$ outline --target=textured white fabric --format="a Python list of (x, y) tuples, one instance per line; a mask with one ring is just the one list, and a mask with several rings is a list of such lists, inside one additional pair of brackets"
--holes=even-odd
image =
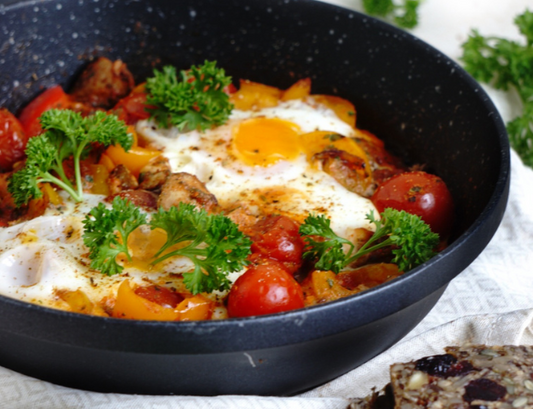
[[(401, 342), (359, 368), (335, 380), (297, 397), (289, 398), (242, 396), (226, 396), (206, 398), (183, 396), (137, 396), (93, 393), (64, 388), (18, 374), (0, 367), (0, 408), (29, 409), (89, 409), (165, 409), (198, 408), (202, 409), (243, 408), (288, 409), (340, 409), (346, 407), (351, 397), (366, 396), (374, 386), (381, 387), (388, 381), (388, 368), (391, 363), (415, 359), (429, 354), (440, 353), (445, 345), (468, 343), (506, 344), (533, 343), (533, 330), (530, 325), (533, 312), (533, 282), (531, 275), (533, 260), (533, 171), (523, 166), (519, 158), (512, 153), (512, 176), (510, 201), (502, 224), (494, 238), (477, 260), (452, 282), (432, 312)], [(420, 25), (412, 32), (456, 60), (461, 55), (460, 44), (465, 41), (471, 28), (477, 28), (485, 35), (498, 35), (516, 39), (519, 35), (511, 20), (528, 6), (533, 10), (533, 0), (425, 0), (420, 9)], [(518, 113), (516, 96), (486, 88), (506, 121)], [(361, 11), (361, 0), (328, 0), (336, 4)]]

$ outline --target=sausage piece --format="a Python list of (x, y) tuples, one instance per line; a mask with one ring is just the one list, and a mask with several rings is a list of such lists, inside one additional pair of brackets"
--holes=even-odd
[[(143, 208), (146, 210), (157, 210), (157, 204), (158, 196), (153, 192), (140, 189), (135, 190), (124, 190), (116, 195), (131, 202), (135, 206)], [(112, 203), (112, 199), (116, 196), (110, 196), (107, 200)]]
[(122, 98), (128, 95), (134, 87), (134, 79), (127, 67), (121, 60), (112, 61), (104, 57), (100, 57), (85, 69), (75, 83), (70, 94), (75, 101), (84, 103), (96, 108), (110, 109)]
[(112, 170), (109, 176), (108, 181), (111, 196), (116, 195), (125, 190), (130, 190), (138, 188), (138, 182), (134, 175), (123, 165), (119, 164)]
[(365, 197), (370, 197), (373, 193), (375, 189), (375, 184), (371, 175), (371, 171), (367, 168), (364, 160), (347, 152), (333, 148), (322, 151), (314, 155), (312, 159), (320, 161), (322, 165), (322, 169), (348, 190)]
[(171, 168), (168, 159), (162, 155), (150, 160), (148, 164), (143, 167), (140, 171), (139, 178), (139, 188), (147, 190), (155, 190), (161, 188), (171, 173)]
[(219, 207), (216, 197), (208, 191), (205, 185), (196, 176), (183, 172), (170, 175), (162, 187), (158, 202), (158, 207), (168, 210), (173, 206), (178, 207), (179, 203), (189, 203), (206, 210), (209, 212), (217, 212)]

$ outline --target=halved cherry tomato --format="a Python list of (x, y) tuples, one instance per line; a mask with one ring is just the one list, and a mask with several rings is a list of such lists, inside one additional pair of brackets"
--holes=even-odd
[(18, 119), (6, 109), (0, 109), (0, 172), (10, 171), (15, 163), (23, 158), (28, 138), (21, 125)]
[(379, 186), (371, 199), (379, 212), (383, 212), (385, 208), (392, 208), (405, 211), (418, 216), (431, 227), (434, 232), (439, 234), (442, 239), (446, 238), (449, 234), (453, 223), (454, 206), (452, 197), (444, 181), (440, 178), (422, 171), (415, 171), (399, 174), (389, 179)]
[(304, 307), (304, 300), (302, 288), (290, 274), (278, 263), (274, 261), (268, 261), (270, 262), (249, 268), (244, 274), (240, 276), (234, 284), (228, 296), (228, 315), (231, 317), (242, 317), (275, 313), (296, 309)]
[(28, 138), (39, 134), (42, 130), (40, 123), (38, 119), (42, 113), (53, 108), (62, 109), (68, 108), (71, 103), (69, 96), (64, 92), (60, 85), (58, 85), (48, 89), (31, 101), (20, 113), (19, 118), (21, 124), (25, 131)]
[(144, 286), (138, 287), (134, 290), (135, 294), (136, 294), (150, 301), (158, 304), (165, 307), (176, 308), (178, 304), (184, 300), (184, 297), (179, 294), (172, 291), (167, 288), (156, 285), (150, 285), (148, 286)]
[(290, 273), (294, 273), (301, 267), (302, 261), (302, 255), (305, 245), (301, 237), (298, 232), (300, 226), (296, 222), (287, 216), (275, 215), (270, 215), (261, 219), (252, 227), (252, 231), (250, 235), (253, 243), (251, 249), (253, 254), (262, 256), (264, 258), (270, 258), (279, 261)]

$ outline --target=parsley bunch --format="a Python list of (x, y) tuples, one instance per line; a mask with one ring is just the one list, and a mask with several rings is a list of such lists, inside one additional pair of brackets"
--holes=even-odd
[(468, 39), (463, 45), (463, 54), (462, 58), (466, 70), (479, 81), (487, 83), (498, 89), (504, 90), (515, 89), (518, 93), (523, 103), (523, 110), (522, 115), (509, 122), (507, 128), (511, 145), (520, 156), (526, 165), (533, 166), (533, 13), (528, 10), (516, 17), (514, 21), (521, 33), (525, 38), (525, 44), (496, 37), (483, 37), (477, 30), (473, 30)]
[[(168, 212), (161, 209), (153, 215), (150, 225), (152, 229), (160, 228), (166, 231), (167, 235), (166, 242), (156, 255), (152, 264), (156, 264), (170, 257), (179, 256), (184, 256), (193, 261), (195, 268), (193, 272), (183, 274), (186, 287), (194, 294), (216, 290), (228, 290), (231, 284), (227, 277), (227, 273), (241, 270), (248, 263), (246, 259), (250, 252), (251, 240), (238, 230), (237, 225), (230, 219), (222, 215), (209, 214), (203, 209), (197, 209), (191, 204), (181, 203), (178, 208), (172, 207)], [(183, 242), (184, 246), (177, 249), (168, 251), (172, 247)]]
[(194, 264), (194, 271), (183, 274), (184, 282), (188, 290), (194, 293), (228, 290), (231, 284), (227, 277), (228, 273), (241, 270), (248, 263), (247, 258), (250, 253), (251, 240), (238, 230), (238, 225), (223, 215), (208, 214), (204, 209), (198, 210), (193, 205), (183, 203), (166, 211), (160, 208), (147, 223), (147, 216), (140, 212), (138, 208), (125, 199), (116, 196), (109, 210), (102, 203), (91, 210), (84, 221), (85, 229), (83, 236), (84, 242), (90, 249), (91, 267), (109, 275), (121, 273), (124, 268), (117, 263), (116, 257), (123, 252), (130, 261), (131, 259), (127, 245), (128, 238), (132, 231), (144, 224), (148, 224), (152, 229), (161, 228), (167, 233), (167, 241), (156, 254), (152, 264), (156, 264), (171, 257), (180, 256), (189, 258)]
[[(9, 182), (8, 188), (17, 206), (29, 203), (29, 199), (42, 197), (42, 193), (39, 188), (39, 184), (45, 182), (54, 184), (68, 192), (75, 201), (81, 201), (83, 197), (83, 187), (80, 168), (80, 160), (84, 158), (92, 147), (92, 143), (99, 143), (105, 146), (119, 143), (126, 151), (131, 147), (133, 140), (131, 136), (127, 131), (126, 125), (115, 116), (100, 112), (88, 117), (82, 117), (79, 113), (69, 110), (61, 110), (53, 109), (43, 113), (40, 118), (41, 125), (45, 132), (29, 140), (25, 151), (27, 158), (24, 168), (14, 173)], [(63, 168), (63, 161), (71, 157), (73, 158), (75, 177), (74, 183), (66, 175)]]
[(148, 79), (146, 83), (148, 110), (155, 121), (166, 128), (176, 126), (180, 131), (195, 130), (203, 131), (214, 125), (225, 124), (234, 106), (229, 102), (229, 97), (223, 89), (231, 83), (231, 77), (226, 76), (224, 70), (216, 67), (216, 62), (205, 61), (204, 65), (191, 67), (189, 71), (180, 71), (179, 78), (174, 67), (170, 66), (164, 66), (162, 71), (154, 70), (154, 76)]
[(391, 0), (363, 0), (363, 6), (366, 13), (376, 16), (391, 20), (393, 22), (397, 25), (404, 28), (411, 29), (415, 27), (418, 23), (418, 7), (420, 4), (420, 0), (402, 0), (402, 4), (396, 4)]
[(89, 256), (91, 259), (91, 268), (99, 270), (104, 274), (111, 275), (122, 273), (123, 267), (117, 263), (116, 258), (121, 253), (125, 254), (131, 262), (131, 257), (127, 245), (127, 240), (130, 234), (137, 228), (147, 222), (146, 214), (142, 213), (139, 208), (126, 199), (116, 196), (112, 203), (112, 208), (109, 209), (102, 203), (92, 209), (83, 221), (84, 227), (84, 232), (83, 237), (84, 243), (90, 250)]
[[(376, 220), (372, 211), (367, 215), (367, 219), (376, 225), (376, 230), (370, 238), (359, 250), (355, 251), (354, 245), (348, 240), (340, 237), (334, 233), (330, 226), (330, 220), (321, 215), (317, 216), (310, 215), (300, 227), (300, 233), (308, 246), (303, 258), (315, 261), (315, 268), (322, 270), (330, 270), (337, 274), (345, 267), (349, 265), (361, 256), (382, 248), (392, 246), (393, 263), (397, 264), (400, 271), (407, 271), (427, 261), (435, 254), (433, 249), (439, 244), (439, 236), (431, 231), (428, 225), (417, 216), (403, 211), (388, 208), (381, 214), (382, 220)], [(348, 248), (346, 254), (344, 248)]]

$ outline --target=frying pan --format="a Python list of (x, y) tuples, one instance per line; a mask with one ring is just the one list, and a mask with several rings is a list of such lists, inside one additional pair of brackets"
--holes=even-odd
[(402, 31), (358, 13), (312, 0), (145, 0), (46, 0), (29, 2), (4, 1), (0, 9), (1, 44), (0, 49), (0, 104), (15, 112), (44, 89), (57, 83), (68, 89), (73, 79), (93, 57), (100, 56), (124, 60), (139, 82), (156, 68), (169, 63), (181, 69), (213, 59), (236, 80), (242, 78), (286, 88), (300, 78), (311, 77), (314, 93), (338, 95), (355, 103), (359, 127), (373, 132), (386, 141), (388, 148), (409, 163), (422, 163), (446, 181), (458, 209), (450, 246), (431, 260), (395, 280), (352, 297), (300, 310), (267, 316), (204, 322), (143, 322), (80, 315), (48, 309), (0, 296), (0, 365), (65, 386), (105, 392), (156, 394), (240, 394), (291, 395), (328, 381), (360, 365), (400, 340), (432, 309), (450, 281), (475, 259), (492, 237), (501, 220), (507, 201), (509, 185), (509, 148), (503, 123), (487, 95), (458, 65), (428, 45)]

